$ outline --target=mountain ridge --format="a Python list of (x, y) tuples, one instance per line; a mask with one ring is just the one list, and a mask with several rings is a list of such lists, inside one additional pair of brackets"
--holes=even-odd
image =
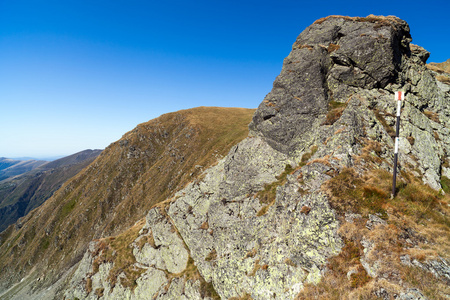
[[(316, 21), (299, 35), (270, 92), (255, 111), (249, 129), (230, 141), (216, 161), (197, 166), (193, 161), (201, 161), (203, 152), (191, 162), (191, 171), (176, 167), (189, 159), (184, 153), (192, 153), (194, 148), (179, 147), (188, 141), (203, 150), (223, 139), (212, 141), (213, 135), (207, 134), (197, 139), (191, 126), (186, 126), (184, 112), (170, 114), (138, 127), (110, 146), (83, 174), (79, 174), (40, 209), (21, 220), (21, 229), (10, 226), (5, 234), (0, 235), (0, 264), (10, 278), (1, 277), (5, 299), (35, 298), (102, 299), (311, 299), (398, 298), (403, 299), (445, 298), (450, 292), (450, 234), (450, 200), (445, 183), (450, 175), (450, 93), (426, 66), (429, 53), (420, 46), (412, 46), (408, 23), (399, 18), (372, 16), (364, 18), (332, 16)], [(120, 213), (123, 221), (139, 208), (131, 198), (149, 194), (145, 184), (151, 184), (142, 174), (155, 167), (159, 171), (154, 180), (159, 180), (165, 171), (188, 175), (182, 183), (170, 180), (154, 192), (158, 200), (149, 204), (148, 210), (121, 224), (108, 217)], [(397, 105), (393, 96), (398, 89), (406, 91), (406, 99), (401, 105), (399, 178), (395, 197), (390, 197), (394, 142), (392, 133)], [(40, 242), (33, 251), (29, 228), (37, 218), (49, 221), (41, 225)], [(83, 203), (98, 196), (97, 209), (93, 217), (86, 213)], [(219, 110), (211, 116), (210, 129), (221, 128), (218, 117), (225, 114)], [(41, 264), (41, 273), (29, 273), (37, 258), (51, 260)], [(99, 225), (83, 229), (83, 224), (94, 218)], [(65, 221), (52, 220), (46, 215), (51, 210)], [(12, 259), (29, 266), (15, 271)], [(91, 235), (74, 239), (75, 233), (81, 231)], [(175, 122), (161, 127), (164, 118)], [(10, 286), (22, 278), (23, 282), (8, 290)], [(156, 162), (165, 157), (164, 168)], [(224, 135), (235, 130), (224, 127)], [(147, 155), (154, 155), (149, 166)]]

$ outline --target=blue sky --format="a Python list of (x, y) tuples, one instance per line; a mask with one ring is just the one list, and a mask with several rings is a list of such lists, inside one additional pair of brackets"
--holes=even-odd
[(283, 62), (298, 34), (317, 19), (333, 14), (353, 16), (382, 15), (395, 15), (409, 22), (414, 42), (432, 53), (429, 61), (440, 62), (450, 59), (450, 37), (448, 21), (449, 1), (316, 1), (194, 1), (96, 1), (44, 1), (0, 0), (0, 157), (42, 157), (68, 155), (85, 149), (104, 148), (140, 123), (147, 121), (165, 113), (198, 106), (257, 107), (272, 87), (272, 82), (279, 73)]

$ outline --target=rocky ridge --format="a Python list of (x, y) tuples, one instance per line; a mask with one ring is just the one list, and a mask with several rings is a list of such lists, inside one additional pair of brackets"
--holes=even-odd
[[(406, 299), (444, 298), (450, 295), (449, 243), (449, 200), (440, 194), (449, 177), (450, 131), (450, 93), (437, 82), (435, 76), (425, 65), (429, 53), (419, 46), (412, 46), (408, 24), (399, 18), (370, 16), (363, 18), (332, 16), (317, 21), (299, 35), (271, 91), (255, 112), (248, 137), (233, 147), (225, 157), (184, 188), (151, 209), (145, 218), (123, 233), (91, 242), (81, 261), (48, 291), (69, 299), (306, 299), (319, 296), (329, 299), (353, 299), (357, 298)], [(392, 130), (395, 120), (396, 103), (393, 99), (394, 92), (401, 89), (407, 93), (401, 118), (399, 191), (396, 198), (389, 200), (389, 183), (393, 152)]]
[(49, 162), (41, 160), (15, 160), (2, 157), (0, 160), (0, 182), (5, 181), (9, 178), (25, 173), (45, 164)]
[[(130, 245), (140, 271), (132, 287), (106, 278), (116, 262), (110, 261), (96, 265), (104, 250), (99, 250), (100, 241), (92, 243), (70, 283), (72, 287), (64, 293), (67, 298), (85, 298), (182, 299), (302, 299), (334, 273), (333, 261), (353, 250), (357, 259), (345, 271), (352, 292), (337, 297), (352, 298), (359, 294), (375, 298), (422, 299), (426, 297), (421, 289), (403, 281), (403, 266), (421, 265), (420, 269), (434, 275), (443, 289), (435, 294), (436, 298), (449, 296), (449, 256), (443, 250), (433, 259), (412, 262), (408, 253), (421, 250), (425, 237), (409, 227), (398, 227), (397, 218), (406, 224), (408, 218), (401, 219), (388, 203), (375, 209), (342, 212), (333, 200), (337, 197), (332, 179), (351, 174), (350, 190), (357, 189), (357, 177), (376, 171), (376, 176), (363, 178), (380, 186), (380, 178), (392, 171), (393, 132), (396, 104), (392, 97), (396, 90), (405, 90), (407, 97), (402, 108), (400, 139), (400, 168), (404, 185), (415, 186), (407, 178), (411, 174), (436, 191), (442, 189), (441, 182), (449, 177), (449, 152), (450, 94), (436, 80), (425, 64), (429, 53), (421, 47), (411, 45), (408, 23), (395, 17), (376, 17), (356, 18), (332, 16), (317, 21), (299, 35), (270, 92), (258, 108), (250, 125), (251, 135), (236, 146), (215, 166), (205, 171), (203, 179), (190, 184), (170, 199), (150, 211), (136, 238)], [(394, 256), (387, 251), (395, 243), (403, 245), (402, 256)], [(435, 208), (448, 219), (448, 208)], [(195, 267), (195, 276), (184, 271)], [(388, 192), (374, 191), (382, 195), (388, 199)], [(369, 195), (366, 190), (374, 187), (366, 185), (363, 196)], [(124, 283), (129, 275), (122, 273)], [(428, 197), (436, 197), (431, 189)]]

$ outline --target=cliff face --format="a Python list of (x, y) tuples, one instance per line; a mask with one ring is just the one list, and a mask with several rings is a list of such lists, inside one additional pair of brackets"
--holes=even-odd
[[(381, 298), (417, 299), (446, 297), (450, 292), (449, 197), (440, 194), (439, 189), (447, 190), (450, 158), (450, 94), (424, 65), (429, 55), (422, 47), (412, 45), (407, 23), (395, 17), (376, 17), (356, 18), (332, 16), (315, 22), (298, 37), (271, 91), (257, 109), (250, 125), (250, 135), (230, 150), (227, 156), (171, 197), (152, 208), (144, 219), (119, 235), (93, 241), (71, 273), (50, 288), (50, 292), (71, 299), (306, 299), (321, 296), (327, 299)], [(400, 131), (400, 167), (398, 193), (394, 200), (389, 197), (394, 146), (392, 136), (396, 110), (394, 92), (401, 89), (407, 93), (403, 104)]]

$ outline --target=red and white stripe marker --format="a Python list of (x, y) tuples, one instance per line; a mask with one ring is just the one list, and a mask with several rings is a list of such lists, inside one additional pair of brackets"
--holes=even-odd
[(396, 183), (397, 169), (398, 157), (399, 139), (400, 117), (402, 101), (404, 100), (405, 94), (403, 91), (397, 91), (395, 94), (395, 100), (397, 101), (396, 130), (395, 144), (394, 155), (394, 159), (393, 180), (392, 193), (391, 195), (392, 199), (395, 195), (396, 191)]

